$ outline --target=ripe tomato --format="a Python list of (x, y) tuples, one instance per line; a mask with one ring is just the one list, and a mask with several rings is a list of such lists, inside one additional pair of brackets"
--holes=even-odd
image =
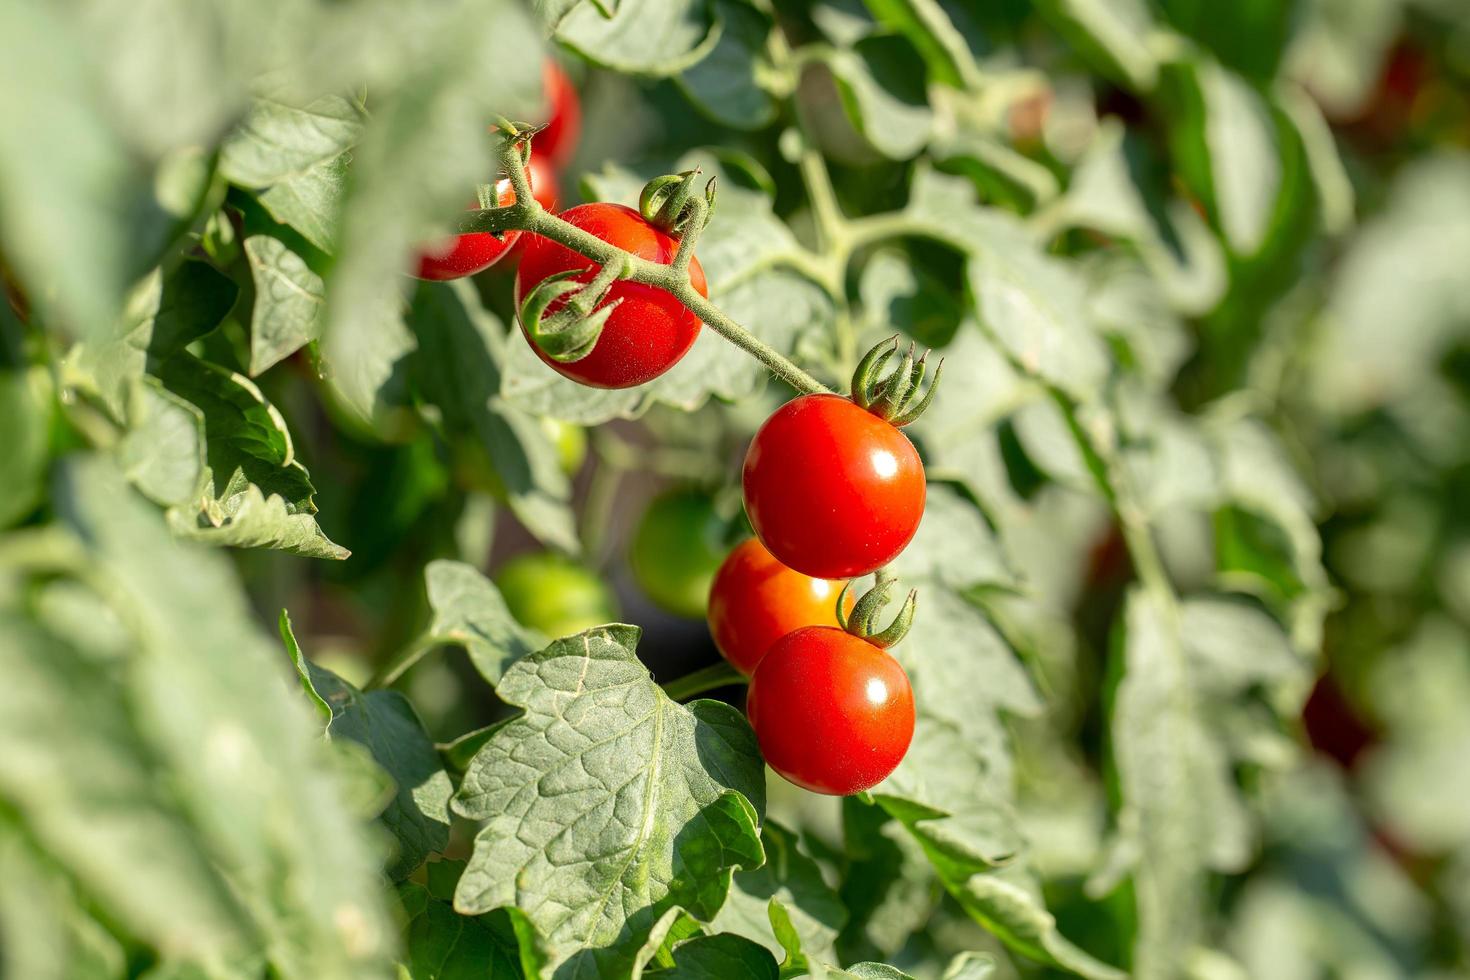
[[(614, 283), (601, 306), (621, 299), (621, 304), (612, 312), (591, 352), (578, 361), (560, 362), (546, 355), (525, 334), (540, 358), (560, 374), (594, 388), (629, 388), (649, 381), (671, 368), (693, 345), (702, 324), (692, 312), (666, 292), (652, 286), (624, 280)], [(666, 264), (672, 261), (678, 241), (642, 218), (634, 209), (610, 203), (592, 203), (574, 207), (561, 214), (561, 218), (588, 232), (645, 259)], [(516, 279), (516, 304), (518, 309), (529, 292), (550, 275), (569, 270), (583, 269), (573, 280), (588, 283), (600, 268), (587, 258), (552, 241), (535, 236), (528, 239)], [(706, 280), (697, 257), (690, 264), (691, 281), (699, 294), (707, 296)], [(560, 308), (560, 299), (548, 308), (548, 314)]]
[(549, 162), (541, 156), (533, 154), (528, 161), (527, 174), (535, 198), (546, 210), (556, 213), (559, 197), (559, 189), (555, 172)]
[(708, 620), (713, 638), (722, 655), (743, 674), (750, 675), (769, 648), (786, 634), (808, 625), (838, 626), (835, 605), (843, 584), (798, 573), (777, 561), (756, 537), (740, 543), (726, 558), (715, 577), (708, 598)]
[(654, 497), (636, 528), (630, 551), (630, 564), (635, 577), (643, 591), (658, 605), (673, 614), (690, 618), (703, 618), (712, 582), (724, 555), (724, 525), (708, 496), (696, 490), (676, 490)]
[(795, 398), (773, 413), (756, 434), (744, 459), (743, 484), (746, 511), (759, 538), (777, 560), (800, 572), (829, 580), (867, 575), (891, 561), (912, 539), (922, 516), (927, 488), (922, 463), (912, 444), (898, 429), (847, 399), (829, 393)]
[[(505, 231), (500, 238), (488, 232), (478, 232), (458, 235), (435, 247), (427, 248), (420, 253), (416, 276), (421, 279), (440, 281), (462, 278), (484, 270), (504, 256), (521, 236), (518, 230)], [(507, 206), (515, 201), (514, 192), (508, 179), (497, 182), (496, 188), (499, 207)], [(478, 210), (477, 202), (466, 210)], [(534, 193), (534, 177), (532, 183)]]
[(534, 138), (534, 148), (554, 164), (562, 165), (574, 154), (579, 137), (581, 116), (579, 96), (569, 77), (555, 61), (548, 59), (543, 64), (543, 85), (547, 110), (545, 129)]
[(592, 627), (616, 621), (618, 616), (616, 601), (609, 587), (593, 572), (571, 560), (549, 552), (524, 554), (508, 561), (493, 578), (512, 615), (523, 625), (537, 630), (553, 638), (568, 636)]
[(906, 673), (896, 660), (873, 644), (834, 627), (811, 626), (789, 633), (771, 647), (754, 672), (747, 694), (747, 713), (767, 764), (786, 779), (811, 791), (834, 795), (850, 795), (870, 788), (886, 778), (901, 762), (912, 740), (915, 722), (914, 696)]

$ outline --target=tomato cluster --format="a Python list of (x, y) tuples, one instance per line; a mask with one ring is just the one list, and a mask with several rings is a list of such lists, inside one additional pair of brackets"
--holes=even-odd
[[(914, 697), (906, 672), (885, 649), (901, 637), (912, 615), (912, 594), (892, 627), (877, 632), (873, 622), (891, 583), (882, 571), (912, 540), (924, 511), (926, 486), (922, 460), (900, 428), (925, 408), (932, 393), (915, 403), (925, 364), (910, 351), (891, 375), (875, 378), (897, 349), (896, 339), (871, 350), (854, 373), (851, 398), (828, 393), (804, 394), (776, 410), (754, 434), (741, 474), (745, 509), (756, 535), (722, 558), (723, 527), (706, 496), (680, 491), (656, 499), (635, 534), (631, 556), (634, 573), (652, 600), (677, 615), (706, 615), (717, 646), (728, 661), (750, 679), (746, 709), (767, 763), (785, 778), (812, 791), (845, 795), (863, 791), (884, 780), (905, 757), (915, 725)], [(475, 273), (520, 246), (514, 294), (522, 333), (542, 362), (565, 377), (592, 388), (625, 388), (647, 383), (669, 371), (695, 343), (702, 323), (677, 297), (656, 286), (606, 274), (598, 262), (555, 240), (513, 232), (460, 235), (449, 247), (420, 256), (419, 276), (441, 280)], [(650, 263), (673, 264), (690, 213), (686, 206), (694, 172), (650, 182), (638, 210), (603, 201), (576, 206), (558, 215), (570, 226)], [(552, 108), (548, 123), (536, 135), (526, 171), (534, 194), (548, 211), (556, 207), (554, 166), (566, 159), (580, 123), (576, 94), (560, 70), (549, 64), (544, 82)], [(571, 609), (520, 601), (517, 617), (555, 633), (604, 614), (607, 596), (584, 583)], [(502, 572), (509, 600), (528, 578), (548, 572), (533, 558)], [(879, 585), (855, 603), (847, 602), (844, 583), (879, 571)], [(703, 297), (709, 294), (699, 259), (689, 255), (688, 282)], [(580, 568), (557, 566), (556, 578), (579, 582)], [(502, 207), (515, 199), (508, 181), (496, 186)]]

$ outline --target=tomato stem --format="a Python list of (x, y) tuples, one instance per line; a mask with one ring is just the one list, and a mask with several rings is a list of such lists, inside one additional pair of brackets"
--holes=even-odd
[[(766, 368), (801, 394), (827, 393), (829, 389), (781, 353), (760, 340), (696, 291), (689, 278), (687, 263), (663, 264), (638, 257), (573, 225), (542, 208), (530, 192), (524, 155), (514, 140), (507, 140), (502, 151), (502, 162), (517, 196), (514, 205), (468, 212), (460, 232), (522, 230), (556, 242), (604, 266), (619, 266), (618, 277), (660, 288), (676, 298), (698, 316), (705, 325), (761, 362)], [(708, 202), (696, 196), (689, 198), (701, 222), (708, 209)], [(686, 254), (692, 257), (692, 240)]]
[(722, 660), (716, 663), (665, 683), (661, 685), (666, 695), (676, 701), (683, 701), (705, 692), (722, 687), (747, 683), (748, 679), (727, 662)]

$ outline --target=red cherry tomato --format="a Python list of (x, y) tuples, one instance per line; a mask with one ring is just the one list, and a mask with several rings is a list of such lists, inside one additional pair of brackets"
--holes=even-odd
[(915, 723), (914, 695), (906, 673), (896, 660), (873, 644), (837, 628), (813, 626), (794, 631), (775, 643), (758, 665), (747, 692), (747, 713), (767, 764), (786, 779), (811, 791), (834, 795), (850, 795), (870, 788), (886, 778), (901, 762), (911, 742)]
[(557, 166), (563, 164), (574, 154), (579, 137), (581, 117), (579, 96), (569, 77), (557, 63), (548, 59), (543, 67), (543, 84), (548, 112), (544, 129), (534, 138), (534, 148)]
[(759, 538), (776, 559), (799, 572), (829, 580), (867, 575), (891, 561), (912, 539), (922, 516), (927, 488), (922, 463), (912, 444), (897, 428), (847, 399), (829, 393), (794, 398), (771, 415), (754, 437), (744, 461), (743, 484), (746, 511)]
[[(502, 258), (514, 245), (521, 233), (517, 230), (506, 231), (500, 238), (487, 232), (478, 232), (458, 235), (437, 248), (426, 249), (420, 253), (416, 276), (421, 279), (440, 281), (462, 278), (482, 271)], [(508, 179), (497, 182), (496, 188), (499, 206), (507, 206), (515, 201), (514, 192)], [(478, 210), (477, 202), (466, 210)], [(535, 181), (532, 177), (532, 186), (535, 193)]]
[(555, 172), (550, 163), (538, 155), (531, 155), (526, 173), (531, 184), (534, 198), (548, 211), (556, 212), (559, 199), (559, 188)]
[(725, 658), (742, 673), (749, 675), (775, 642), (800, 627), (823, 625), (837, 627), (835, 605), (843, 584), (801, 574), (779, 563), (756, 538), (741, 542), (725, 559), (712, 583), (707, 608), (708, 621), (715, 643)]
[[(559, 362), (544, 354), (531, 340), (532, 346), (544, 362), (563, 375), (588, 386), (602, 388), (627, 388), (649, 381), (671, 368), (693, 345), (702, 324), (692, 312), (666, 292), (649, 285), (618, 280), (601, 306), (621, 299), (621, 304), (612, 312), (590, 353), (575, 362)], [(568, 209), (561, 218), (588, 232), (645, 259), (666, 264), (672, 261), (678, 241), (648, 222), (630, 207), (607, 203), (591, 203)], [(516, 307), (532, 289), (550, 275), (569, 270), (584, 270), (573, 280), (586, 283), (596, 276), (598, 266), (582, 255), (541, 237), (529, 237), (516, 279)], [(706, 281), (697, 257), (690, 264), (691, 281), (699, 294), (707, 296)], [(547, 308), (552, 313), (561, 306), (561, 300)]]

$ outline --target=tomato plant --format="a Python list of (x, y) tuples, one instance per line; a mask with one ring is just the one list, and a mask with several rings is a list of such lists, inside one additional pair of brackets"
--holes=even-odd
[(769, 648), (785, 635), (806, 626), (835, 626), (840, 583), (804, 575), (779, 563), (757, 538), (742, 541), (724, 558), (710, 586), (707, 614), (713, 640), (727, 661), (743, 674), (750, 675)]
[[(636, 0), (155, 3), (8, 0), (0, 5), (0, 955), (4, 976), (229, 980), (835, 978), (1456, 977), (1470, 975), (1470, 825), (1463, 796), (1470, 639), (1470, 162), (1469, 11), (1447, 0), (1268, 3), (892, 0)], [(882, 603), (900, 584), (907, 598), (884, 627)]]

